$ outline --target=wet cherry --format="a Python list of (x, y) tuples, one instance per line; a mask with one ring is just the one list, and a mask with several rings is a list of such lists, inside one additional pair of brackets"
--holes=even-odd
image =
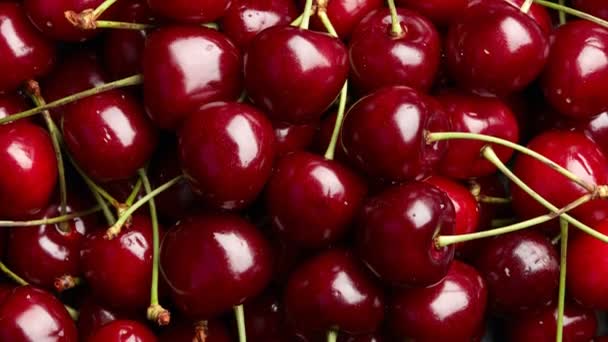
[(124, 320), (115, 320), (103, 326), (92, 335), (88, 341), (93, 342), (126, 341), (149, 342), (156, 342), (157, 338), (152, 331), (143, 324), (136, 321)]

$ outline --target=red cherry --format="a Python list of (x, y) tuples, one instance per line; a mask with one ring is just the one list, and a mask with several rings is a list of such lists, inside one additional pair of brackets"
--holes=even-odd
[(48, 292), (29, 286), (23, 286), (14, 289), (10, 295), (4, 300), (0, 306), (0, 341), (46, 341), (50, 340), (60, 342), (74, 342), (78, 341), (77, 332), (74, 322), (60, 301)]
[(21, 85), (25, 81), (42, 76), (52, 69), (55, 59), (55, 49), (53, 45), (42, 37), (29, 22), (21, 5), (13, 2), (0, 3), (0, 25), (3, 29), (0, 32), (0, 70), (2, 76), (0, 79), (0, 92), (10, 91), (15, 89)]
[(483, 334), (487, 294), (486, 283), (479, 273), (472, 267), (456, 260), (451, 266), (445, 278), (438, 283), (425, 288), (416, 288), (400, 290), (395, 296), (391, 304), (391, 328), (399, 335), (417, 341), (473, 341)]
[(26, 110), (30, 107), (26, 101), (24, 97), (19, 94), (8, 93), (6, 94), (0, 94), (0, 119), (7, 117), (12, 114), (15, 114)]
[(138, 169), (144, 166), (151, 156), (156, 146), (158, 134), (135, 99), (127, 93), (120, 90), (114, 90), (83, 99), (68, 106), (65, 110), (62, 125), (66, 145), (79, 165), (93, 179), (106, 182), (127, 179), (135, 175)]
[[(323, 154), (326, 152), (331, 140), (335, 127), (337, 116), (337, 112), (334, 111), (324, 117), (321, 122), (319, 129), (315, 138), (315, 142), (313, 150), (319, 154)], [(346, 165), (350, 165), (343, 146), (340, 142), (342, 138), (342, 130), (340, 130), (336, 147), (335, 155), (334, 159)]]
[(81, 268), (96, 300), (102, 302), (110, 308), (128, 311), (145, 310), (149, 305), (152, 264), (152, 229), (150, 220), (146, 216), (134, 215), (129, 228), (125, 227), (119, 235), (113, 239), (109, 240), (105, 237), (105, 230), (101, 229), (89, 234), (81, 249)]
[(91, 298), (87, 298), (79, 308), (79, 316), (77, 324), (80, 339), (84, 341), (89, 341), (90, 337), (95, 333), (103, 326), (118, 319), (126, 319), (123, 314), (104, 307), (94, 302)]
[(605, 1), (589, 0), (572, 0), (572, 6), (577, 9), (590, 14), (602, 18), (600, 19), (608, 20), (608, 5)]
[(252, 101), (261, 108), (274, 120), (295, 123), (311, 122), (319, 119), (336, 98), (344, 84), (348, 73), (347, 50), (338, 39), (322, 33), (286, 26), (266, 29), (252, 40), (246, 53), (244, 66), (246, 91)]
[(309, 148), (313, 143), (316, 134), (318, 130), (318, 124), (300, 124), (278, 123), (274, 122), (273, 125), (275, 136), (275, 145), (277, 158), (283, 156), (291, 152), (303, 151)]
[(103, 326), (89, 338), (89, 342), (131, 341), (144, 342), (157, 342), (158, 340), (152, 331), (144, 325), (136, 321), (124, 320), (116, 320)]
[(216, 215), (196, 216), (183, 219), (166, 234), (161, 247), (161, 272), (170, 287), (173, 303), (187, 317), (195, 320), (206, 319), (227, 311), (233, 306), (241, 304), (247, 299), (260, 293), (271, 279), (271, 248), (258, 230), (246, 221), (236, 216), (228, 214), (214, 214)]
[(484, 242), (474, 261), (475, 266), (487, 282), (489, 294), (488, 299), (492, 312), (501, 314), (510, 313), (518, 313), (522, 311), (535, 309), (547, 304), (556, 296), (558, 286), (559, 270), (559, 263), (557, 253), (550, 241), (539, 233), (533, 230), (525, 230), (492, 238)]
[(18, 286), (13, 283), (10, 283), (0, 282), (0, 305), (9, 297), (14, 289)]
[(47, 206), (53, 192), (57, 179), (57, 165), (55, 155), (50, 138), (43, 129), (29, 122), (19, 122), (11, 124), (0, 126), (0, 164), (3, 170), (0, 180), (0, 218), (21, 219), (31, 217)]
[[(497, 98), (485, 97), (452, 93), (440, 95), (438, 99), (447, 113), (451, 123), (453, 131), (489, 135), (517, 143), (519, 138), (519, 127), (515, 116), (507, 105)], [(440, 163), (440, 173), (448, 177), (464, 179), (491, 175), (497, 171), (496, 167), (482, 156), (480, 150), (488, 143), (474, 140), (452, 140)], [(513, 154), (513, 150), (505, 147), (493, 146), (494, 151), (503, 162), (507, 162)]]
[(462, 86), (478, 93), (504, 95), (523, 89), (539, 75), (545, 64), (549, 51), (548, 41), (545, 33), (536, 22), (518, 8), (504, 1), (485, 1), (468, 8), (459, 21), (451, 25), (446, 41), (446, 57), (447, 65), (452, 76)]
[(376, 331), (382, 321), (384, 313), (384, 301), (383, 294), (364, 268), (350, 251), (343, 250), (330, 250), (311, 259), (294, 271), (286, 287), (284, 300), (287, 319), (298, 329), (307, 332), (323, 332), (333, 329), (357, 334)]
[(424, 133), (448, 130), (450, 124), (441, 108), (432, 99), (410, 88), (401, 86), (396, 86), (382, 89), (363, 98), (353, 105), (346, 115), (342, 131), (342, 144), (350, 160), (369, 175), (374, 177), (397, 181), (416, 179), (421, 179), (429, 175), (440, 159), (447, 146), (447, 142), (438, 142), (426, 145)]
[[(530, 17), (540, 26), (544, 33), (551, 34), (553, 30), (553, 25), (551, 16), (548, 12), (546, 8), (538, 4), (533, 3), (530, 7), (526, 14)], [(521, 8), (524, 4), (526, 0), (502, 0), (508, 2), (517, 8)], [(469, 0), (469, 6), (486, 1), (484, 0)]]
[(445, 27), (463, 17), (468, 4), (470, 0), (428, 0), (424, 1), (412, 0), (396, 0), (397, 5), (412, 9), (420, 13), (430, 19), (437, 25), (441, 27)]
[(205, 106), (188, 117), (179, 133), (179, 149), (181, 165), (193, 188), (201, 194), (207, 203), (217, 208), (230, 209), (241, 209), (249, 205), (259, 194), (271, 173), (274, 154), (274, 135), (272, 126), (264, 114), (253, 107), (245, 104), (216, 102)]
[[(199, 341), (196, 330), (204, 327), (196, 327), (195, 324), (192, 324), (180, 319), (175, 323), (172, 321), (170, 325), (163, 330), (158, 338), (159, 342), (190, 342)], [(209, 321), (205, 321), (206, 327), (204, 342), (232, 342), (233, 340), (227, 329), (221, 321), (215, 320), (211, 320)], [(267, 342), (273, 342), (271, 341), (264, 341)]]
[(391, 15), (388, 9), (379, 9), (368, 15), (357, 25), (349, 44), (349, 59), (352, 72), (351, 77), (356, 88), (361, 92), (366, 94), (386, 86), (397, 85), (409, 86), (423, 92), (428, 91), (434, 82), (440, 62), (441, 46), (439, 34), (430, 21), (415, 12), (399, 8), (397, 11), (399, 23), (403, 30), (402, 36), (396, 37), (391, 33)]
[[(327, 2), (326, 12), (328, 17), (335, 29), (341, 39), (349, 39), (357, 24), (372, 11), (383, 6), (383, 1), (379, 0), (332, 0)], [(325, 32), (326, 30), (318, 16), (313, 16), (311, 19), (311, 27), (319, 31)]]
[(368, 199), (362, 209), (358, 224), (357, 248), (360, 255), (366, 264), (386, 283), (399, 285), (426, 286), (438, 282), (447, 274), (454, 255), (454, 246), (436, 248), (434, 241), (435, 235), (446, 235), (454, 233), (455, 217), (453, 206), (446, 193), (427, 183), (411, 182), (403, 185), (391, 187), (380, 194)]
[(287, 336), (285, 324), (285, 319), (282, 304), (278, 298), (272, 293), (267, 293), (245, 304), (246, 326), (247, 339), (253, 341), (278, 342), (282, 342)]
[(288, 25), (298, 16), (298, 10), (292, 0), (233, 0), (228, 10), (221, 20), (220, 25), (224, 33), (238, 46), (242, 49), (246, 49), (253, 38), (264, 29), (275, 26), (283, 26)]
[(180, 0), (171, 1), (161, 0), (147, 0), (149, 7), (159, 15), (176, 21), (187, 23), (198, 24), (208, 22), (212, 22), (223, 16), (227, 10), (231, 2), (230, 0), (214, 0), (202, 1)]

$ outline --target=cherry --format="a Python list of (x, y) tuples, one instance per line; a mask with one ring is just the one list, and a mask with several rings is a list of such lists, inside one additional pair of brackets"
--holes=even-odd
[(338, 163), (310, 153), (300, 152), (288, 155), (278, 162), (274, 173), (268, 182), (266, 196), (267, 209), (274, 227), (280, 234), (298, 245), (308, 247), (317, 247), (324, 246), (342, 237), (348, 229), (365, 197), (366, 191), (366, 184), (357, 175)]
[(606, 3), (602, 1), (592, 0), (572, 0), (572, 6), (577, 9), (590, 14), (601, 18), (608, 21), (608, 7)]
[[(202, 341), (209, 342), (232, 342), (233, 340), (223, 323), (221, 321), (215, 320), (206, 321), (206, 326), (196, 327), (195, 324), (191, 324), (184, 320), (180, 320), (176, 323), (172, 323), (161, 332), (158, 340), (161, 342), (188, 342), (201, 341), (198, 337), (197, 329), (205, 329), (205, 339)], [(273, 342), (271, 341), (263, 340), (266, 342)]]
[[(552, 19), (548, 12), (546, 8), (538, 4), (533, 3), (530, 7), (526, 14), (536, 22), (540, 26), (544, 33), (551, 34), (553, 30), (553, 26)], [(526, 0), (502, 0), (512, 4), (517, 8), (521, 8), (524, 4)], [(485, 1), (486, 0), (469, 0), (469, 6)]]
[(21, 4), (10, 2), (2, 2), (0, 5), (0, 27), (2, 27), (0, 34), (0, 72), (3, 76), (0, 80), (0, 92), (4, 92), (14, 90), (27, 80), (37, 78), (49, 72), (53, 66), (55, 61), (55, 49), (53, 45), (41, 36), (30, 23), (26, 16)]
[[(331, 140), (335, 127), (337, 116), (337, 112), (331, 112), (322, 119), (319, 129), (315, 138), (314, 151), (320, 154), (324, 154), (327, 150)], [(342, 144), (340, 143), (341, 139), (341, 135), (342, 131), (339, 131), (338, 143), (336, 146), (335, 156), (334, 159), (339, 161), (343, 164), (350, 166), (346, 153)]]
[(305, 332), (323, 332), (333, 329), (355, 334), (372, 332), (376, 330), (382, 321), (384, 313), (384, 301), (383, 294), (364, 268), (352, 253), (346, 250), (328, 250), (309, 260), (294, 271), (290, 278), (286, 288), (284, 301), (287, 319), (297, 328)]
[(223, 16), (226, 12), (231, 2), (230, 0), (190, 1), (192, 0), (177, 0), (168, 2), (165, 0), (147, 0), (149, 7), (160, 16), (177, 21), (186, 23), (197, 24), (208, 22), (212, 22)]
[(128, 228), (124, 228), (118, 236), (110, 240), (105, 237), (106, 232), (102, 229), (90, 233), (83, 244), (81, 251), (81, 268), (95, 298), (110, 308), (125, 311), (145, 310), (149, 305), (152, 264), (152, 228), (150, 220), (146, 216), (134, 215)]
[(592, 117), (587, 120), (562, 120), (557, 122), (556, 126), (560, 127), (563, 126), (570, 129), (582, 132), (588, 137), (595, 142), (606, 156), (608, 153), (608, 112), (604, 112), (596, 116)]
[(448, 68), (453, 78), (462, 86), (478, 93), (487, 94), (506, 95), (522, 89), (534, 80), (542, 71), (549, 53), (549, 44), (545, 33), (536, 22), (518, 8), (504, 1), (483, 1), (468, 8), (460, 20), (451, 25), (446, 40), (446, 60)]
[(10, 296), (12, 292), (17, 286), (12, 283), (8, 283), (0, 282), (0, 305)]
[(251, 100), (268, 114), (273, 120), (294, 123), (312, 122), (319, 119), (324, 112), (332, 103), (342, 88), (348, 73), (348, 61), (346, 48), (339, 40), (327, 34), (286, 26), (268, 28), (256, 36), (251, 42), (245, 56), (244, 66), (246, 91)]
[(301, 151), (305, 150), (312, 145), (316, 134), (318, 130), (318, 124), (292, 124), (281, 122), (275, 122), (273, 125), (275, 136), (275, 145), (277, 158), (283, 156), (291, 152)]
[(41, 211), (49, 202), (57, 180), (57, 163), (51, 141), (47, 133), (41, 128), (29, 122), (17, 122), (11, 124), (0, 126), (0, 165), (3, 165), (0, 180), (0, 217), (14, 219), (21, 219), (31, 217)]
[(247, 338), (252, 341), (281, 342), (286, 338), (287, 334), (285, 326), (285, 319), (282, 304), (275, 294), (271, 293), (266, 293), (245, 304), (246, 326)]
[(265, 115), (252, 106), (235, 102), (228, 103), (218, 102), (206, 105), (188, 117), (179, 133), (179, 152), (181, 164), (185, 174), (195, 190), (200, 193), (206, 202), (216, 208), (231, 209), (240, 209), (249, 205), (259, 194), (271, 173), (274, 154), (274, 134), (272, 126)]
[(590, 22), (582, 21), (572, 21), (556, 30), (549, 58), (542, 77), (542, 88), (548, 103), (556, 109), (560, 114), (579, 119), (594, 116), (608, 109), (608, 101), (604, 98), (605, 90), (605, 80), (608, 75), (608, 30)]
[(397, 85), (409, 86), (423, 92), (428, 91), (433, 84), (438, 70), (441, 52), (441, 46), (439, 34), (430, 21), (415, 12), (401, 8), (397, 9), (398, 20), (403, 32), (397, 37), (391, 30), (391, 15), (389, 9), (384, 8), (375, 11), (366, 16), (356, 27), (349, 44), (349, 58), (351, 70), (351, 78), (356, 88), (363, 93), (368, 93), (386, 86)]
[(428, 183), (411, 182), (389, 188), (380, 194), (368, 199), (361, 210), (358, 221), (357, 250), (364, 261), (384, 282), (397, 285), (426, 286), (438, 282), (447, 274), (454, 255), (454, 246), (439, 248), (435, 247), (434, 238), (438, 234), (445, 235), (454, 233), (455, 219), (454, 208), (448, 196), (442, 191)]
[[(552, 342), (556, 340), (557, 320), (557, 308), (555, 304), (551, 306), (543, 307), (537, 312), (524, 313), (523, 315), (513, 317), (507, 321), (505, 330), (508, 335), (507, 341), (518, 342), (532, 341), (545, 342)], [(592, 310), (582, 308), (575, 304), (567, 303), (564, 310), (563, 329), (563, 341), (582, 342), (591, 341), (595, 335), (598, 324), (595, 314)]]
[[(327, 1), (326, 10), (327, 15), (338, 35), (342, 39), (349, 39), (357, 24), (372, 11), (383, 6), (383, 1), (379, 0), (330, 0), (332, 1)], [(325, 32), (325, 28), (318, 16), (311, 17), (311, 27), (320, 31)]]
[(389, 180), (400, 181), (412, 179), (422, 179), (430, 174), (439, 161), (447, 146), (447, 142), (437, 142), (430, 144), (425, 143), (425, 131), (434, 132), (448, 130), (449, 122), (441, 108), (430, 98), (410, 88), (401, 86), (394, 87), (384, 88), (361, 99), (348, 111), (344, 121), (341, 140), (346, 153), (350, 161), (370, 176)]
[(155, 148), (158, 138), (158, 133), (146, 116), (143, 110), (131, 95), (121, 90), (113, 90), (77, 101), (66, 108), (62, 122), (62, 127), (66, 145), (79, 165), (93, 179), (106, 182), (127, 179), (135, 175), (138, 169), (144, 166), (151, 156)]
[(438, 283), (425, 288), (419, 288), (405, 289), (398, 292), (392, 300), (390, 312), (392, 329), (399, 335), (415, 341), (473, 341), (483, 334), (487, 295), (486, 283), (480, 274), (472, 267), (456, 260), (451, 266), (445, 278)]
[(103, 326), (92, 335), (88, 341), (91, 342), (103, 342), (114, 341), (121, 342), (125, 341), (150, 342), (156, 342), (157, 338), (151, 330), (139, 322), (127, 320), (115, 320)]
[(297, 17), (298, 13), (296, 6), (292, 0), (233, 0), (225, 15), (222, 18), (220, 24), (223, 32), (238, 46), (242, 49), (246, 49), (253, 38), (260, 32), (269, 27), (288, 25)]
[(49, 293), (31, 286), (16, 287), (9, 296), (4, 300), (0, 306), (0, 340), (5, 341), (46, 341), (50, 340), (60, 342), (78, 342), (76, 326), (61, 302)]
[(475, 266), (487, 282), (489, 294), (488, 300), (491, 311), (498, 314), (518, 313), (522, 311), (535, 309), (547, 304), (555, 297), (558, 288), (559, 268), (559, 262), (557, 253), (549, 240), (541, 234), (532, 230), (525, 230), (495, 237), (484, 241), (474, 261)]
[(194, 216), (183, 219), (165, 235), (161, 248), (161, 273), (169, 285), (173, 303), (188, 318), (196, 320), (207, 319), (224, 312), (236, 305), (242, 304), (246, 299), (260, 293), (271, 279), (271, 250), (269, 245), (261, 234), (256, 228), (240, 217), (228, 214), (209, 214), (202, 216)]
[(420, 13), (431, 20), (437, 25), (441, 27), (446, 27), (453, 22), (463, 17), (468, 4), (470, 0), (428, 0), (424, 1), (410, 0), (396, 0), (397, 5), (412, 9)]
[(0, 119), (7, 117), (12, 114), (15, 114), (27, 110), (29, 106), (24, 97), (19, 94), (13, 93), (8, 93), (6, 94), (0, 94)]
[[(225, 101), (236, 100), (241, 92), (241, 55), (235, 45), (224, 35), (212, 29), (192, 26), (165, 27), (155, 31), (148, 36), (143, 54), (144, 98), (148, 114), (159, 127), (166, 129), (176, 129), (186, 116), (203, 105), (215, 101)], [(173, 4), (177, 1), (169, 2), (162, 0), (158, 4)], [(200, 2), (207, 4), (214, 1)]]
[(93, 334), (103, 326), (118, 319), (126, 319), (123, 314), (104, 307), (98, 304), (90, 298), (87, 298), (79, 308), (79, 318), (77, 324), (80, 339), (87, 342)]
[[(519, 138), (519, 130), (516, 118), (509, 107), (503, 102), (497, 98), (451, 93), (438, 96), (438, 101), (442, 104), (450, 119), (453, 131), (484, 134), (500, 138), (517, 143)], [(480, 155), (480, 151), (487, 143), (482, 141), (466, 140), (452, 140), (439, 166), (441, 174), (447, 177), (465, 179), (490, 175), (496, 172), (496, 167)], [(513, 154), (513, 150), (502, 146), (492, 147), (502, 162), (508, 161)]]

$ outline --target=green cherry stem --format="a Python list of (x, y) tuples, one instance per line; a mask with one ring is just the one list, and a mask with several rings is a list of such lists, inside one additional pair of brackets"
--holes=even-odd
[(520, 8), (521, 12), (526, 13), (528, 13), (530, 9), (530, 8), (534, 1), (532, 0), (525, 0), (521, 7)]
[(137, 181), (132, 190), (129, 196), (125, 202), (125, 204), (127, 207), (132, 205), (139, 193), (143, 183), (141, 176)]
[(99, 6), (93, 10), (93, 15), (95, 18), (99, 18), (102, 14), (114, 4), (119, 0), (106, 0), (102, 3)]
[[(111, 206), (112, 206), (118, 210), (120, 210), (121, 206), (120, 202), (93, 181), (81, 168), (78, 164), (68, 152), (67, 154), (68, 158), (75, 169), (83, 179), (92, 192), (97, 194), (109, 202)], [(103, 203), (99, 203), (102, 207), (103, 207)], [(102, 202), (105, 204), (105, 201)]]
[(56, 291), (61, 292), (68, 290), (81, 285), (83, 282), (82, 278), (69, 275), (63, 275), (61, 276), (56, 278), (54, 282), (54, 287)]
[[(566, 13), (562, 10), (560, 10), (559, 13), (559, 21), (560, 25), (564, 25), (566, 22)], [(560, 6), (564, 6), (564, 0), (558, 0), (558, 3)]]
[(388, 0), (388, 5), (391, 16), (391, 32), (392, 36), (397, 37), (401, 37), (405, 34), (404, 33), (403, 29), (400, 24), (397, 11), (394, 0)]
[(327, 337), (326, 341), (329, 342), (336, 342), (338, 337), (338, 331), (335, 329), (329, 329), (327, 333)]
[(16, 283), (22, 286), (30, 285), (26, 281), (15, 273), (10, 270), (1, 260), (0, 262), (0, 271), (3, 273), (10, 279)]
[[(152, 271), (152, 275), (150, 297), (150, 304), (147, 310), (147, 318), (151, 321), (156, 322), (160, 327), (169, 324), (170, 320), (170, 313), (159, 304), (158, 290), (159, 268), (159, 232), (158, 217), (154, 198), (149, 199), (150, 217), (152, 223), (153, 235), (153, 250)], [(140, 169), (138, 172), (146, 193), (148, 194), (152, 192), (150, 182), (144, 169)]]
[(62, 106), (96, 94), (102, 93), (114, 89), (121, 88), (141, 84), (143, 81), (143, 76), (140, 74), (128, 77), (112, 82), (104, 84), (94, 88), (88, 89), (49, 103), (45, 105), (40, 106), (12, 115), (0, 119), (0, 125), (33, 116), (44, 111)]
[(587, 13), (565, 6), (560, 3), (554, 3), (549, 1), (543, 0), (534, 0), (534, 2), (545, 7), (560, 11), (565, 14), (567, 14), (596, 23), (597, 24), (608, 28), (608, 21), (602, 19)]
[(242, 303), (241, 305), (235, 306), (234, 309), (235, 317), (237, 324), (238, 334), (239, 338), (239, 342), (245, 342), (247, 341), (246, 332), (245, 320), (244, 307)]
[(218, 31), (220, 28), (218, 24), (214, 22), (209, 22), (207, 23), (203, 23), (202, 26), (208, 28)]
[(289, 24), (291, 25), (289, 26), (299, 27), (302, 21), (303, 17), (303, 15), (301, 14)]
[(71, 10), (65, 11), (64, 14), (65, 18), (72, 24), (77, 27), (83, 29), (90, 29), (94, 24), (97, 19), (118, 0), (104, 0), (97, 8), (93, 9), (87, 9), (79, 13)]
[(319, 6), (318, 7), (317, 15), (319, 19), (320, 19), (326, 30), (330, 35), (337, 38), (338, 34), (330, 20), (327, 14), (326, 9), (325, 7)]
[(513, 201), (512, 200), (509, 196), (509, 198), (496, 197), (483, 195), (479, 195), (477, 198), (478, 201), (482, 203), (493, 204), (509, 204)]
[(330, 142), (324, 156), (326, 159), (333, 160), (335, 155), (335, 151), (340, 133), (344, 119), (346, 108), (346, 103), (348, 92), (348, 81), (345, 82), (340, 93), (339, 103), (337, 115), (336, 120), (332, 134)]
[(566, 266), (567, 262), (568, 229), (568, 223), (565, 219), (560, 219), (561, 241), (560, 270), (559, 282), (558, 301), (557, 321), (556, 342), (562, 342), (563, 338), (564, 314), (565, 301), (566, 279), (566, 274), (567, 270)]
[(497, 228), (502, 227), (508, 225), (514, 224), (518, 222), (517, 219), (513, 218), (498, 218), (500, 219), (495, 219), (491, 220), (490, 225), (493, 228)]
[(68, 214), (50, 218), (39, 219), (35, 220), (21, 221), (0, 221), (0, 227), (27, 227), (52, 224), (70, 221), (76, 218), (87, 216), (95, 213), (100, 211), (101, 207), (99, 205), (87, 210)]
[(99, 20), (93, 22), (94, 26), (90, 28), (86, 27), (83, 29), (93, 29), (102, 28), (111, 29), (132, 30), (146, 30), (151, 29), (155, 27), (154, 25), (138, 23), (125, 22), (115, 21)]
[(302, 14), (302, 19), (299, 26), (300, 29), (308, 29), (309, 27), (310, 21), (310, 17), (311, 17), (313, 13), (312, 5), (312, 0), (306, 0), (303, 13)]

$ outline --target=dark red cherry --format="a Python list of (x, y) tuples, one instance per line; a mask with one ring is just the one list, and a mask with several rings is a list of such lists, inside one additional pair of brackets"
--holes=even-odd
[(607, 89), (605, 81), (608, 77), (608, 30), (588, 21), (581, 20), (570, 22), (556, 30), (549, 58), (542, 77), (542, 88), (548, 103), (556, 109), (560, 114), (579, 119), (594, 116), (608, 109), (608, 101), (604, 96)]
[(12, 283), (4, 282), (0, 282), (0, 306), (4, 301), (4, 300), (8, 298), (11, 294), (14, 289), (19, 286)]
[(170, 1), (162, 0), (147, 0), (149, 7), (160, 16), (180, 22), (197, 24), (215, 21), (225, 14), (231, 2), (230, 0), (213, 0), (203, 1), (181, 0)]
[(339, 40), (326, 34), (287, 26), (269, 28), (257, 35), (251, 42), (245, 56), (244, 66), (246, 91), (251, 100), (268, 114), (273, 120), (294, 123), (312, 122), (318, 120), (339, 94), (348, 74), (348, 61), (346, 48)]
[(556, 296), (558, 286), (559, 270), (559, 261), (557, 253), (550, 241), (544, 236), (535, 230), (524, 230), (513, 233), (503, 235), (484, 241), (474, 261), (475, 266), (487, 282), (489, 294), (488, 300), (489, 306), (493, 313), (504, 314), (512, 313), (517, 314), (522, 311), (535, 309), (547, 304)]
[(173, 303), (181, 313), (194, 320), (207, 319), (230, 310), (234, 306), (241, 304), (247, 299), (260, 293), (271, 279), (271, 250), (269, 244), (254, 226), (237, 216), (229, 214), (212, 214), (203, 216), (193, 216), (182, 220), (166, 234), (161, 246), (161, 273), (169, 285)]
[(437, 25), (441, 27), (446, 27), (453, 22), (463, 17), (469, 1), (470, 0), (428, 0), (424, 1), (412, 0), (396, 0), (397, 5), (414, 10), (420, 13), (431, 20)]
[(260, 32), (269, 27), (288, 25), (297, 17), (298, 11), (293, 0), (233, 0), (225, 15), (222, 18), (220, 24), (223, 32), (238, 46), (242, 49), (246, 49), (253, 38)]
[(416, 288), (400, 290), (392, 299), (390, 312), (392, 330), (398, 335), (416, 341), (474, 341), (483, 333), (486, 307), (487, 293), (486, 283), (480, 274), (472, 267), (456, 260), (451, 266), (445, 278), (438, 283), (425, 288)]
[(50, 71), (54, 64), (55, 58), (55, 50), (54, 46), (40, 35), (30, 23), (24, 12), (22, 5), (14, 2), (2, 2), (0, 6), (0, 54), (0, 72), (2, 76), (0, 79), (0, 92), (4, 92), (14, 90), (27, 80), (37, 78), (45, 74)]
[[(380, 0), (332, 0), (326, 2), (326, 13), (335, 29), (341, 39), (349, 39), (357, 24), (372, 11), (383, 6), (383, 2)], [(319, 31), (326, 32), (325, 28), (318, 16), (313, 16), (311, 19), (311, 27)]]
[(325, 332), (332, 328), (349, 333), (366, 333), (375, 331), (381, 323), (384, 315), (384, 300), (382, 291), (377, 286), (364, 267), (351, 252), (344, 250), (329, 250), (309, 260), (294, 271), (287, 284), (284, 300), (287, 319), (299, 330), (306, 332)]
[(505, 1), (484, 1), (468, 8), (462, 18), (450, 26), (445, 48), (447, 65), (452, 77), (462, 86), (478, 93), (487, 94), (506, 95), (522, 89), (534, 80), (542, 71), (549, 53), (549, 46), (546, 34), (536, 22), (518, 8)]
[(113, 310), (104, 307), (95, 302), (92, 298), (87, 298), (79, 308), (79, 316), (77, 324), (80, 340), (86, 341), (103, 326), (118, 319), (126, 319), (123, 314)]
[(272, 293), (265, 293), (254, 300), (246, 303), (244, 309), (245, 313), (246, 331), (248, 340), (254, 341), (277, 342), (282, 342), (287, 336), (283, 306), (279, 299)]
[(608, 3), (600, 0), (572, 0), (572, 6), (577, 9), (590, 14), (601, 18), (608, 21)]
[[(337, 117), (337, 113), (338, 112), (334, 111), (324, 117), (321, 122), (319, 129), (316, 136), (313, 150), (319, 154), (323, 154), (326, 152), (331, 140), (335, 127)], [(349, 163), (343, 146), (341, 143), (341, 136), (342, 130), (340, 130), (336, 146), (335, 155), (334, 159), (346, 165), (350, 164)]]
[(269, 180), (266, 191), (266, 201), (268, 213), (275, 229), (284, 237), (294, 243), (306, 247), (321, 247), (337, 240), (346, 233), (366, 195), (366, 185), (359, 176), (336, 162), (316, 155), (304, 152), (299, 152), (288, 155), (278, 162), (273, 175)]
[(43, 341), (74, 342), (78, 341), (77, 330), (74, 322), (60, 301), (48, 292), (29, 286), (22, 286), (14, 289), (10, 295), (0, 304), (0, 341)]
[[(221, 321), (217, 320), (204, 321), (204, 326), (202, 322), (197, 324), (188, 322), (187, 320), (179, 319), (176, 323), (172, 321), (170, 325), (162, 330), (158, 338), (159, 342), (198, 342), (202, 340), (197, 337), (200, 336), (197, 330), (204, 329), (205, 337), (204, 342), (230, 342), (234, 341), (225, 326)], [(258, 341), (270, 342), (274, 341), (260, 340)]]
[[(553, 30), (552, 16), (548, 12), (546, 8), (539, 4), (533, 3), (530, 7), (526, 14), (536, 22), (546, 34), (551, 34)], [(522, 7), (526, 0), (502, 0), (509, 2), (514, 6), (518, 8)], [(486, 1), (487, 0), (470, 0), (468, 5), (470, 6), (479, 3)]]
[(274, 132), (271, 124), (262, 112), (251, 106), (235, 102), (228, 103), (216, 102), (205, 106), (188, 117), (179, 133), (179, 152), (182, 169), (195, 190), (200, 193), (206, 202), (216, 208), (231, 209), (241, 209), (249, 205), (259, 194), (271, 173), (274, 154)]
[(131, 223), (128, 227), (124, 227), (118, 236), (110, 240), (105, 237), (105, 229), (100, 229), (88, 235), (81, 249), (81, 266), (85, 279), (90, 287), (94, 298), (110, 308), (131, 312), (138, 310), (145, 310), (149, 303), (152, 266), (152, 226), (149, 218), (145, 216), (135, 215), (131, 218)]
[(409, 86), (423, 92), (428, 91), (433, 84), (438, 70), (441, 52), (441, 46), (439, 34), (431, 22), (416, 12), (400, 8), (397, 11), (399, 23), (404, 33), (397, 37), (391, 32), (391, 14), (387, 8), (379, 9), (368, 15), (357, 25), (349, 44), (349, 58), (351, 70), (351, 78), (356, 89), (366, 94), (386, 86), (397, 85)]
[(66, 145), (79, 165), (93, 179), (104, 182), (128, 179), (136, 174), (137, 170), (145, 165), (154, 151), (158, 138), (158, 134), (155, 128), (146, 116), (142, 108), (130, 94), (120, 90), (114, 90), (83, 99), (66, 107), (62, 122), (62, 127)]
[[(242, 79), (241, 68), (241, 56), (239, 50), (227, 37), (215, 30), (203, 27), (187, 26), (173, 26), (160, 29), (148, 35), (143, 55), (144, 97), (148, 113), (159, 127), (166, 129), (177, 129), (186, 116), (203, 105), (215, 101), (226, 101), (235, 100), (240, 96)], [(163, 0), (158, 3), (170, 3)]]
[(2, 165), (2, 175), (0, 179), (0, 218), (21, 219), (33, 216), (47, 206), (57, 181), (57, 164), (50, 137), (43, 129), (29, 122), (18, 122), (0, 126), (0, 165)]
[(435, 235), (448, 235), (454, 233), (455, 217), (454, 208), (448, 196), (442, 191), (428, 183), (412, 182), (389, 188), (380, 194), (368, 199), (362, 208), (358, 221), (357, 249), (364, 262), (386, 283), (398, 285), (425, 286), (438, 282), (446, 275), (454, 256), (454, 246), (436, 248), (434, 240)]
[(309, 148), (313, 143), (316, 134), (318, 130), (318, 124), (292, 124), (281, 122), (275, 122), (273, 125), (275, 136), (275, 148), (277, 157), (283, 156), (291, 152), (303, 151)]
[(9, 93), (5, 94), (0, 94), (0, 119), (4, 118), (12, 114), (15, 114), (26, 110), (30, 107), (23, 96), (17, 93)]
[(447, 142), (425, 143), (425, 132), (435, 132), (449, 130), (449, 122), (445, 114), (433, 100), (409, 87), (397, 86), (382, 89), (363, 98), (353, 105), (346, 115), (341, 135), (342, 144), (350, 161), (370, 176), (389, 180), (400, 181), (414, 179), (422, 179), (430, 174), (441, 158), (447, 146)]
[[(504, 331), (507, 332), (509, 342), (552, 342), (556, 340), (557, 322), (557, 308), (555, 304), (550, 306), (544, 307), (537, 312), (524, 313), (523, 315), (516, 315), (507, 320)], [(596, 333), (598, 325), (597, 318), (593, 310), (583, 308), (573, 303), (566, 303), (564, 312), (563, 341), (580, 342), (584, 342), (591, 341)]]
[[(519, 129), (516, 117), (508, 106), (498, 98), (452, 93), (440, 95), (438, 99), (449, 117), (453, 131), (489, 135), (517, 143), (519, 138)], [(482, 141), (468, 140), (451, 140), (448, 148), (439, 165), (440, 173), (448, 177), (464, 179), (491, 175), (497, 171), (496, 167), (482, 156), (480, 151), (487, 143)], [(513, 150), (502, 146), (492, 146), (495, 152), (503, 162), (507, 162), (513, 154)]]
[(604, 154), (604, 155), (608, 155), (608, 111), (602, 113), (587, 120), (568, 120), (566, 127), (582, 132), (597, 144)]
[(103, 326), (92, 335), (88, 341), (91, 342), (125, 342), (129, 341), (146, 342), (157, 342), (158, 340), (154, 333), (147, 327), (141, 323), (135, 321), (125, 320), (115, 320)]

